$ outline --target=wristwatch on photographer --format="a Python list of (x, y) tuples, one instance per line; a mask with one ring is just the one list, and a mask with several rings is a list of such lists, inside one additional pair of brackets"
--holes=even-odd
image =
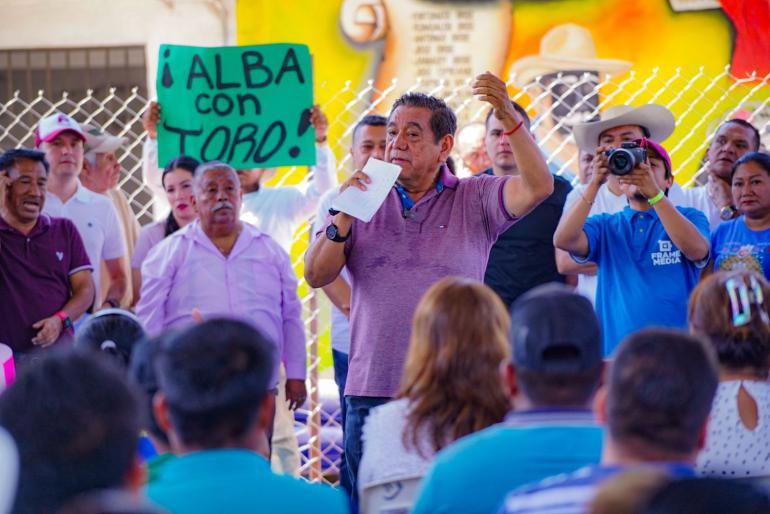
[(345, 242), (350, 236), (350, 230), (347, 235), (343, 236), (339, 233), (339, 229), (334, 223), (330, 223), (327, 227), (325, 233), (328, 239), (334, 242)]
[(733, 219), (737, 213), (737, 211), (735, 207), (731, 205), (720, 208), (719, 214), (722, 221), (727, 221)]

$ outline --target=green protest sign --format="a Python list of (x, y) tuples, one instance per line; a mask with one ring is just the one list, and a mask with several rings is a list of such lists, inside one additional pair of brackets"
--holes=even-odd
[(310, 112), (313, 102), (311, 57), (307, 46), (294, 44), (268, 44), (251, 46), (210, 48), (172, 45), (161, 45), (158, 68), (157, 95), (161, 110), (161, 119), (158, 125), (158, 157), (160, 167), (182, 153), (203, 161), (221, 160), (239, 169), (293, 165), (315, 165), (314, 135), (310, 122)]

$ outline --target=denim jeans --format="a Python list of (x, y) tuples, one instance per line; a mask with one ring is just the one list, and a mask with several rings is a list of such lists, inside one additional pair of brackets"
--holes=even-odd
[[(344, 392), (348, 368), (348, 354), (332, 349), (332, 353), (334, 369), (334, 379), (338, 389), (340, 402), (341, 418), (341, 425), (343, 433), (343, 445), (344, 447), (344, 438), (346, 418), (346, 405)], [(349, 496), (351, 495), (351, 483), (343, 447), (339, 469), (340, 485)]]
[(358, 512), (357, 474), (363, 450), (362, 441), (362, 429), (370, 410), (391, 400), (389, 397), (378, 397), (346, 396), (345, 446), (344, 450), (347, 463), (351, 490), (351, 502), (354, 512)]

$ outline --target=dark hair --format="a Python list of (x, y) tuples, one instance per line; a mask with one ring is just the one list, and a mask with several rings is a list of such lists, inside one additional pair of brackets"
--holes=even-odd
[[(200, 164), (198, 160), (186, 155), (180, 155), (169, 162), (165, 167), (162, 173), (161, 182), (165, 189), (165, 178), (167, 174), (179, 168), (190, 172), (194, 176), (195, 170)], [(164, 238), (172, 234), (181, 228), (174, 217), (173, 212), (169, 212), (166, 220), (164, 232)]]
[(187, 329), (171, 337), (164, 345), (156, 360), (156, 370), (160, 388), (167, 401), (171, 423), (184, 445), (208, 448), (219, 448), (245, 435), (255, 422), (265, 395), (274, 384), (270, 384), (275, 366), (273, 346), (260, 332), (243, 322), (225, 319), (213, 319)]
[(45, 157), (45, 153), (40, 151), (26, 148), (18, 148), (16, 149), (12, 149), (0, 154), (0, 171), (8, 171), (15, 165), (17, 160), (22, 159), (26, 159), (42, 163), (47, 175), (49, 171), (49, 164)]
[[(511, 99), (510, 101), (514, 108), (519, 114), (523, 118), (524, 124), (528, 131), (531, 129), (531, 121), (529, 116), (527, 112), (521, 105)], [(488, 127), (488, 123), (494, 112), (494, 108), (490, 108), (486, 114), (485, 123), (485, 127), (489, 128)]]
[(582, 407), (588, 404), (595, 394), (600, 382), (603, 369), (601, 364), (589, 369), (573, 373), (547, 373), (532, 371), (522, 367), (516, 367), (516, 379), (526, 397), (536, 406), (547, 408), (564, 407)]
[[(726, 368), (737, 370), (748, 368), (753, 368), (761, 378), (766, 378), (770, 364), (770, 328), (762, 316), (763, 309), (766, 317), (770, 317), (770, 285), (760, 273), (747, 270), (734, 270), (715, 273), (701, 280), (690, 296), (688, 311), (689, 322), (693, 332), (708, 339), (716, 351), (720, 365)], [(736, 327), (733, 320), (733, 301), (727, 288), (728, 280), (733, 280), (737, 287), (743, 288), (749, 293), (748, 318), (746, 323)], [(763, 305), (758, 305), (752, 293), (754, 283), (760, 288), (764, 301)]]
[(730, 480), (711, 478), (693, 478), (691, 479), (675, 480), (664, 486), (653, 495), (647, 503), (646, 507), (641, 510), (641, 514), (770, 514), (770, 501), (766, 492), (750, 483), (736, 480)]
[(371, 114), (363, 117), (354, 127), (352, 134), (352, 140), (355, 141), (358, 133), (359, 129), (365, 126), (386, 126), (388, 120), (382, 115)]
[(128, 367), (133, 347), (138, 341), (145, 337), (145, 332), (141, 324), (134, 314), (121, 309), (106, 309), (96, 313), (78, 330), (75, 340), (75, 346), (88, 350), (103, 352), (112, 356), (124, 367)]
[(434, 143), (438, 143), (445, 135), (454, 135), (457, 128), (457, 122), (455, 114), (452, 110), (442, 99), (419, 92), (408, 92), (397, 99), (393, 105), (390, 114), (391, 117), (398, 107), (405, 106), (424, 108), (431, 111), (430, 125), (434, 135)]
[(626, 338), (617, 350), (609, 372), (607, 400), (607, 415), (610, 434), (620, 445), (639, 445), (654, 452), (677, 456), (688, 455), (697, 448), (699, 436), (709, 414), (718, 382), (715, 358), (709, 347), (700, 339), (678, 331), (659, 329), (646, 329), (635, 333)]
[(732, 183), (732, 180), (739, 166), (751, 162), (755, 163), (764, 169), (767, 174), (770, 175), (770, 155), (760, 152), (750, 152), (745, 154), (736, 161), (733, 166), (730, 177)]
[(0, 398), (0, 422), (15, 439), (19, 452), (21, 465), (19, 483), (13, 512), (20, 514), (53, 512), (65, 502), (79, 494), (91, 490), (123, 487), (128, 473), (135, 459), (140, 426), (140, 412), (136, 396), (118, 368), (102, 356), (67, 347), (53, 349), (25, 368), (16, 381)]
[(734, 118), (725, 122), (720, 125), (720, 129), (723, 126), (731, 123), (736, 124), (751, 131), (753, 135), (754, 141), (754, 146), (753, 150), (755, 151), (759, 150), (760, 146), (761, 140), (760, 134), (758, 130), (754, 125), (747, 121), (739, 118)]
[(129, 380), (136, 385), (142, 394), (145, 413), (146, 430), (163, 443), (168, 444), (168, 439), (166, 434), (160, 427), (154, 414), (153, 405), (153, 398), (159, 389), (157, 375), (155, 371), (155, 362), (160, 349), (166, 340), (173, 336), (174, 332), (167, 332), (158, 336), (141, 340), (133, 348), (128, 372)]

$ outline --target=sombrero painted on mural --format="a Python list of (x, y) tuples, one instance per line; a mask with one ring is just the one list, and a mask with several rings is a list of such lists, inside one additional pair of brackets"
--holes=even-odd
[(574, 24), (562, 24), (553, 28), (546, 33), (540, 41), (540, 54), (524, 57), (514, 62), (510, 72), (515, 73), (514, 84), (520, 88), (533, 81), (536, 77), (561, 71), (576, 70), (595, 71), (602, 75), (606, 74), (615, 75), (622, 73), (631, 68), (632, 63), (622, 60), (598, 58), (592, 34), (587, 28)]

